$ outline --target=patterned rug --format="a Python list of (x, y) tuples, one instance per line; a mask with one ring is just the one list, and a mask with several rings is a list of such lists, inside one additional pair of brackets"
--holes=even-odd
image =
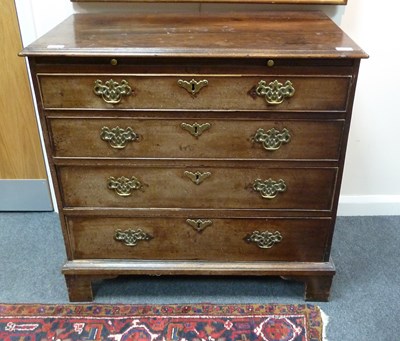
[(262, 305), (215, 305), (207, 304), (185, 305), (71, 305), (0, 305), (0, 340), (9, 341), (50, 341), (99, 340), (122, 341), (132, 340), (141, 341), (253, 341), (322, 341), (322, 323), (321, 312), (318, 307), (309, 304), (297, 305), (280, 305), (276, 304)]

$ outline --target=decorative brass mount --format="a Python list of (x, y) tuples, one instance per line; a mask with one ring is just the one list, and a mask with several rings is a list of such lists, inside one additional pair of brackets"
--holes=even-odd
[(204, 131), (208, 130), (211, 126), (211, 124), (209, 123), (198, 124), (197, 122), (193, 123), (195, 124), (181, 123), (181, 128), (187, 131), (192, 135), (196, 137), (199, 137)]
[(289, 131), (284, 127), (281, 132), (273, 128), (269, 129), (266, 133), (263, 128), (259, 128), (253, 138), (254, 142), (261, 143), (264, 148), (269, 151), (274, 151), (280, 149), (281, 145), (290, 142), (291, 138)]
[(295, 90), (292, 85), (291, 81), (287, 80), (284, 85), (276, 80), (271, 82), (267, 85), (266, 81), (262, 80), (258, 84), (256, 90), (256, 94), (261, 97), (264, 97), (267, 103), (273, 105), (277, 105), (282, 103), (285, 99), (294, 96)]
[(192, 96), (196, 96), (202, 88), (208, 85), (208, 80), (203, 80), (197, 81), (193, 79), (189, 81), (184, 81), (186, 80), (179, 79), (177, 83), (178, 85), (188, 91)]
[(277, 181), (273, 180), (270, 178), (266, 180), (256, 179), (253, 184), (253, 189), (261, 194), (262, 197), (267, 199), (271, 199), (275, 198), (278, 194), (278, 193), (286, 191), (287, 187), (284, 181), (284, 180), (281, 179)]
[(104, 83), (100, 80), (96, 80), (95, 85), (93, 89), (95, 94), (102, 97), (105, 102), (111, 104), (116, 104), (120, 102), (123, 96), (128, 96), (132, 94), (132, 90), (127, 81), (123, 80), (119, 83), (111, 79)]
[(276, 244), (282, 241), (283, 237), (279, 231), (275, 231), (274, 233), (267, 231), (262, 232), (256, 231), (255, 231), (248, 235), (243, 239), (249, 243), (256, 243), (259, 248), (268, 249), (272, 247)]
[(186, 222), (198, 232), (202, 232), (205, 228), (213, 224), (211, 220), (203, 220), (199, 219), (195, 220), (191, 219), (187, 219)]
[(194, 173), (189, 171), (185, 171), (184, 174), (186, 176), (194, 183), (197, 185), (201, 184), (201, 183), (207, 178), (212, 174), (209, 172), (205, 172), (203, 173), (199, 171), (197, 171)]
[(139, 180), (135, 177), (133, 176), (129, 179), (123, 176), (116, 179), (112, 176), (108, 178), (107, 183), (108, 188), (115, 191), (119, 196), (123, 196), (123, 197), (131, 195), (133, 190), (137, 190), (141, 188), (141, 184)]
[(123, 231), (119, 229), (115, 231), (114, 238), (115, 240), (120, 241), (127, 246), (133, 247), (136, 246), (139, 241), (148, 241), (154, 238), (140, 229), (135, 230), (131, 229), (130, 229)]
[(130, 126), (125, 129), (121, 128), (118, 126), (114, 128), (109, 128), (105, 126), (101, 129), (100, 138), (104, 141), (108, 141), (111, 147), (117, 149), (121, 149), (125, 148), (128, 143), (134, 141), (138, 139), (138, 135), (137, 135)]

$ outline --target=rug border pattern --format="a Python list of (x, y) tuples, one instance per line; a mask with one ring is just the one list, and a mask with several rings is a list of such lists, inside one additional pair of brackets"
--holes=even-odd
[(282, 317), (284, 315), (301, 315), (306, 317), (308, 335), (307, 339), (310, 341), (318, 341), (322, 340), (323, 330), (323, 322), (319, 306), (308, 304), (206, 304), (176, 304), (154, 305), (116, 304), (0, 304), (0, 317), (14, 316), (19, 317), (60, 317), (64, 318), (83, 317), (105, 318), (110, 317), (161, 316), (200, 316), (204, 317), (209, 316), (249, 316), (266, 315)]

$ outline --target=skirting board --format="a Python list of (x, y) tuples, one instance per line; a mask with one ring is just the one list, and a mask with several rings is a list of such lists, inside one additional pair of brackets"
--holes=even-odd
[(338, 211), (338, 215), (343, 216), (366, 216), (389, 215), (400, 215), (400, 195), (360, 195), (356, 196), (348, 195), (341, 195), (339, 201)]
[(52, 201), (49, 189), (48, 181), (44, 179), (13, 180), (0, 180), (0, 211), (53, 211)]

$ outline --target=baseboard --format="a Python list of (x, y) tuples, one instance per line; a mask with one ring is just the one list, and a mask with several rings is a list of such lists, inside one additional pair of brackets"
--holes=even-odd
[(400, 215), (400, 195), (361, 195), (357, 196), (347, 195), (342, 195), (339, 200), (338, 215), (341, 216), (365, 216), (388, 215)]
[(44, 179), (4, 180), (3, 178), (0, 182), (0, 211), (53, 211), (53, 207), (50, 194), (48, 181)]

